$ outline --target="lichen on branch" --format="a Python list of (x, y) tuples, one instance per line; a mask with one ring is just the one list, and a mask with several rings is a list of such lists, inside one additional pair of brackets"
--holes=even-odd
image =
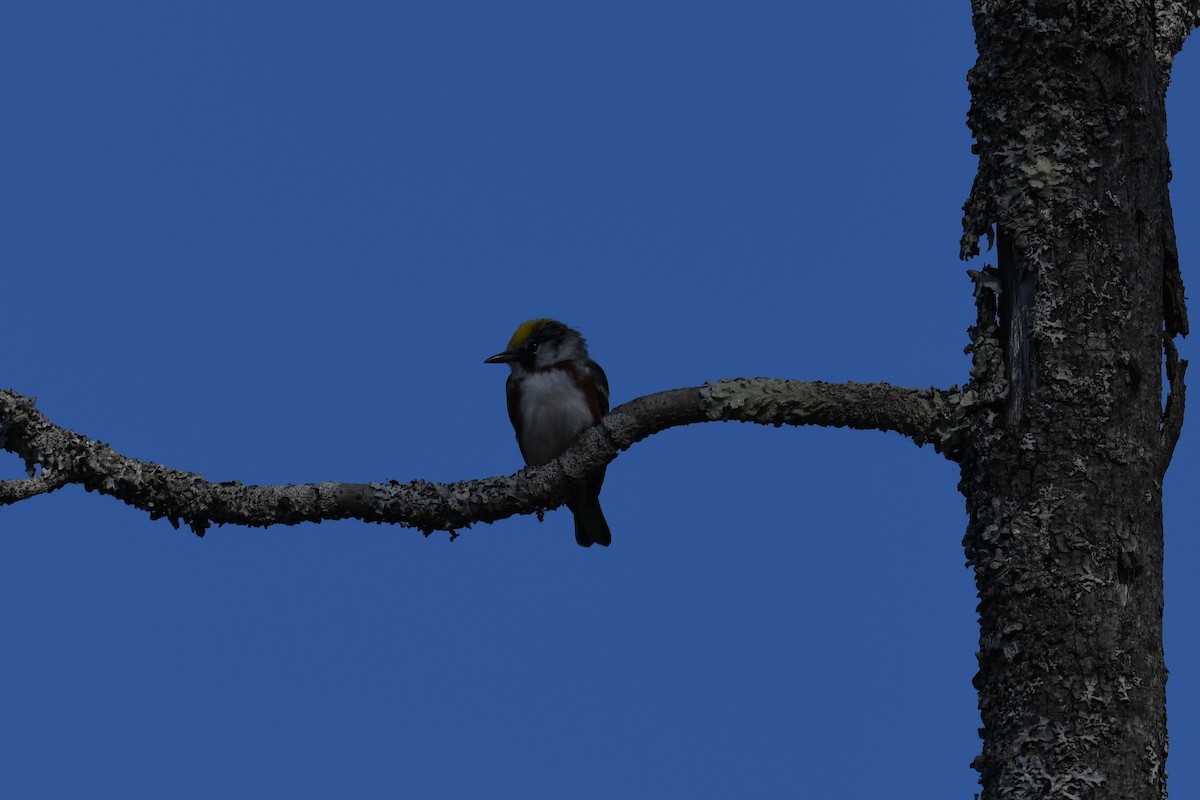
[(414, 527), (427, 533), (437, 530), (450, 531), (519, 514), (530, 514), (557, 507), (594, 473), (638, 441), (672, 427), (708, 421), (734, 420), (779, 426), (815, 425), (894, 431), (956, 459), (962, 413), (972, 404), (971, 396), (956, 390), (898, 388), (885, 383), (837, 384), (759, 378), (728, 380), (644, 396), (617, 407), (555, 461), (510, 475), (449, 483), (383, 481), (363, 484), (328, 482), (263, 486), (208, 481), (198, 474), (124, 456), (108, 445), (54, 424), (37, 410), (34, 400), (10, 390), (0, 390), (0, 446), (24, 459), (29, 479), (0, 481), (0, 505), (9, 504), (73, 483), (115, 498), (177, 526), (182, 522), (200, 536), (212, 525), (272, 526), (349, 518)]

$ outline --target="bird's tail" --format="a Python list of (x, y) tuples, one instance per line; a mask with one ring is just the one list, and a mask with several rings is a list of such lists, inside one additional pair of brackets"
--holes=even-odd
[(600, 505), (598, 492), (594, 493), (588, 492), (574, 499), (568, 506), (574, 514), (575, 535), (577, 543), (584, 547), (590, 547), (593, 543), (607, 546), (611, 544), (611, 532)]

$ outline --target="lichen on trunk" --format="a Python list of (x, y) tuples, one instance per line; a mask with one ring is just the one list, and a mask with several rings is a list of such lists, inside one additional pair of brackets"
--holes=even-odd
[(1167, 73), (1156, 53), (1156, 12), (1153, 4), (1065, 2), (997, 3), (976, 0), (974, 7), (979, 59), (968, 76), (973, 99), (969, 116), (980, 167), (965, 208), (962, 256), (976, 255), (981, 235), (997, 241), (997, 267), (975, 274), (979, 321), (971, 333), (975, 364), (970, 389), (989, 401), (975, 408), (960, 481), (970, 516), (963, 546), (976, 573), (981, 630), (978, 673), (983, 749), (976, 761), (985, 798), (1165, 798), (1165, 672), (1162, 647), (1162, 392), (1163, 338), (1187, 330), (1182, 304), (1169, 308), (1178, 272), (1167, 184), (1169, 179), (1164, 98)]

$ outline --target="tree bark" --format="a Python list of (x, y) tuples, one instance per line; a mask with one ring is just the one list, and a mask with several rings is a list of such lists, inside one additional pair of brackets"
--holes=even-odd
[[(964, 545), (976, 575), (981, 629), (977, 677), (984, 749), (975, 761), (985, 798), (1162, 798), (1166, 796), (1165, 680), (1162, 641), (1162, 478), (1182, 422), (1184, 363), (1175, 358), (1173, 336), (1188, 332), (1167, 185), (1170, 177), (1164, 99), (1171, 60), (1194, 21), (1195, 4), (1084, 2), (1073, 0), (973, 2), (979, 59), (969, 75), (972, 101), (969, 119), (981, 162), (964, 216), (963, 257), (977, 254), (979, 236), (996, 237), (998, 268), (975, 273), (979, 319), (972, 331), (973, 390), (981, 400), (970, 426), (960, 481), (970, 514)], [(1162, 403), (1164, 352), (1172, 391), (1165, 415)]]

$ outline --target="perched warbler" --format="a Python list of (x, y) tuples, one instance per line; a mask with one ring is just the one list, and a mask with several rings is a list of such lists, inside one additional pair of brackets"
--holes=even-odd
[[(485, 363), (507, 363), (511, 371), (506, 384), (507, 407), (522, 456), (528, 465), (541, 466), (555, 459), (570, 446), (581, 432), (597, 423), (609, 410), (609, 389), (606, 375), (600, 366), (589, 358), (585, 341), (578, 331), (555, 320), (540, 318), (525, 322), (517, 328), (504, 351), (485, 359)], [(599, 502), (599, 494), (604, 477), (602, 469), (577, 495), (567, 500), (566, 505), (573, 512), (577, 544), (586, 547), (596, 543), (606, 546), (611, 543), (611, 534)]]

